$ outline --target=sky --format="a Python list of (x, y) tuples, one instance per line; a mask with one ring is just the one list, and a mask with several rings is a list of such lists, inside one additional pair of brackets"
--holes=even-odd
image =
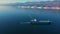
[[(21, 2), (28, 2), (39, 1), (50, 1), (48, 0), (0, 0), (0, 4), (9, 3)], [(53, 0), (49, 0), (51, 1)]]

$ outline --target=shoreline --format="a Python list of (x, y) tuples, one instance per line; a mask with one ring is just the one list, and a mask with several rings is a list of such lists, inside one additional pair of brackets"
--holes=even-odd
[(40, 7), (34, 6), (17, 6), (17, 8), (26, 8), (30, 9), (28, 8), (37, 9), (53, 9), (60, 10), (60, 7), (46, 7), (48, 6), (43, 7), (39, 6)]

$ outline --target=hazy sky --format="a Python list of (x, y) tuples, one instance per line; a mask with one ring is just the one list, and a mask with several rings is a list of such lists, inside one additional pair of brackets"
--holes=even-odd
[[(47, 0), (0, 0), (0, 4), (3, 3), (9, 3), (13, 2), (11, 3), (18, 2), (27, 2), (31, 1), (29, 2), (36, 1), (49, 1)], [(50, 0), (50, 1), (51, 1), (52, 0)]]

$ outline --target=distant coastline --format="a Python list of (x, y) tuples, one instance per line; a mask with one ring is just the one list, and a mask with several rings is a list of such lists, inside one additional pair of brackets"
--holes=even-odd
[(37, 9), (60, 9), (60, 7), (49, 7), (47, 6), (43, 7), (39, 6), (41, 7), (33, 6), (17, 6), (17, 8), (26, 8), (30, 9), (28, 8)]
[(36, 9), (34, 8), (41, 9), (60, 9), (60, 1), (46, 1), (42, 2), (31, 2), (21, 3), (21, 4), (16, 7), (18, 8), (31, 8)]
[(36, 9), (34, 8), (41, 9), (60, 9), (60, 1), (43, 1), (39, 2), (29, 2), (19, 3), (21, 2), (15, 3), (4, 4), (0, 4), (0, 6), (10, 6), (20, 8), (29, 8)]

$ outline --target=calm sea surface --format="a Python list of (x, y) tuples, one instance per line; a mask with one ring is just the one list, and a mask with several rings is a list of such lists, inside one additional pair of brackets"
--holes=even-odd
[[(51, 10), (37, 9), (27, 9), (17, 8), (9, 6), (0, 6), (0, 33), (7, 34), (60, 34), (60, 10)], [(19, 24), (22, 22), (29, 21), (33, 19), (43, 20), (47, 19), (46, 20), (48, 19), (52, 21), (51, 25), (34, 25), (28, 24), (30, 25), (26, 24)]]

